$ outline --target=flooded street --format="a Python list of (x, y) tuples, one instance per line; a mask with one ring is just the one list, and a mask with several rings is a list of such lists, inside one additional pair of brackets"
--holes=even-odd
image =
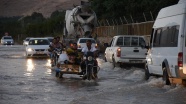
[(8, 46), (4, 46), (0, 45), (0, 104), (186, 104), (185, 98), (186, 88), (180, 85), (173, 86), (169, 86), (163, 85), (161, 78), (152, 77), (147, 81), (144, 80), (144, 72), (142, 68), (134, 67), (129, 68), (131, 69), (119, 68), (113, 68), (111, 63), (105, 62), (101, 59), (98, 59), (99, 65), (101, 69), (98, 74), (98, 81), (86, 81), (82, 80), (78, 75), (70, 75), (65, 74), (63, 79), (59, 79), (55, 77), (55, 72), (51, 70), (50, 64), (50, 60), (46, 58), (42, 59), (38, 58), (31, 59), (31, 58), (28, 59), (24, 57), (25, 51), (25, 47), (21, 45)]

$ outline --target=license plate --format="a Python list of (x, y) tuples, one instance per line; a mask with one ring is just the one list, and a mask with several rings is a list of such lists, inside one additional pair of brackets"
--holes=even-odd
[(36, 52), (36, 54), (45, 54), (42, 52)]
[(143, 61), (137, 60), (130, 60), (130, 63), (141, 63)]

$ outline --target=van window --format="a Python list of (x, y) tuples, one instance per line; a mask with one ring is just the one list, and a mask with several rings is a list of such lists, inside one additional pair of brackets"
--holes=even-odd
[(130, 37), (124, 37), (124, 46), (130, 46)]
[(116, 44), (118, 46), (123, 46), (123, 37), (119, 37)]
[(150, 48), (152, 45), (153, 35), (154, 29), (152, 29), (150, 37)]
[(170, 47), (177, 47), (178, 41), (179, 27), (180, 26), (174, 26), (170, 28), (169, 31), (170, 37), (168, 42)]
[(173, 26), (169, 27), (164, 27), (156, 30), (154, 36), (153, 47), (176, 47), (178, 43), (178, 36), (179, 30), (179, 26)]
[(167, 40), (168, 42), (169, 39), (167, 38), (171, 36), (168, 36), (169, 34), (168, 35), (169, 31), (168, 33), (169, 28), (168, 27), (164, 27), (163, 29), (162, 27), (162, 32), (160, 38), (160, 46), (162, 47), (166, 47), (168, 44)]
[(159, 47), (160, 43), (160, 41), (161, 29), (157, 29), (155, 32), (154, 36), (153, 47)]

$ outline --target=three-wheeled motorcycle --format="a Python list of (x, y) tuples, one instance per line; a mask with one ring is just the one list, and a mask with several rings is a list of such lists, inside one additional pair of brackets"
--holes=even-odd
[(69, 59), (66, 53), (61, 54), (58, 61), (60, 64), (59, 71), (56, 72), (56, 77), (62, 78), (64, 74), (72, 74), (81, 75), (82, 77), (82, 79), (87, 80), (85, 79), (90, 80), (98, 79), (97, 78), (97, 74), (100, 69), (100, 67), (94, 62), (97, 62), (95, 58), (94, 57), (94, 53), (92, 52), (87, 52), (86, 56), (85, 54), (83, 58), (83, 59), (85, 67), (84, 71), (83, 72), (82, 74), (82, 70), (79, 63), (79, 65), (73, 64), (69, 64), (64, 62), (67, 61)]

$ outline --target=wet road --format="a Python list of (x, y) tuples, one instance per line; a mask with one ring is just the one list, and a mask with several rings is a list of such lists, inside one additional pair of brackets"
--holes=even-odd
[(24, 55), (24, 46), (20, 45), (8, 46), (4, 46), (0, 45), (0, 104), (158, 104), (186, 104), (185, 98), (186, 88), (180, 85), (174, 86), (166, 86), (162, 84), (161, 78), (151, 77), (149, 81), (144, 81), (144, 74), (143, 69), (135, 67), (131, 67), (130, 70), (123, 69), (119, 68), (113, 68), (111, 64), (103, 61), (102, 59), (98, 59), (101, 69), (98, 75), (99, 79), (96, 81), (84, 81), (77, 75), (64, 75), (64, 79), (59, 79), (55, 77), (55, 72), (52, 71), (50, 67), (50, 59), (26, 59)]

